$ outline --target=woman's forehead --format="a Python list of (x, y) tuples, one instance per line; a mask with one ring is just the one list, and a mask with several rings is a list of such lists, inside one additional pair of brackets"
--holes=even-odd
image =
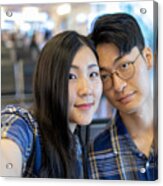
[(76, 54), (72, 62), (72, 66), (76, 66), (80, 67), (85, 66), (89, 66), (91, 64), (97, 64), (97, 60), (95, 55), (92, 50), (88, 47), (86, 46), (84, 46), (80, 48)]

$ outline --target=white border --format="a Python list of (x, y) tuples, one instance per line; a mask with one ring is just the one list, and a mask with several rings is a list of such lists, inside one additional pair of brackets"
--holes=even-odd
[[(163, 185), (163, 178), (161, 178), (161, 176), (163, 168), (163, 162), (162, 164), (163, 156), (162, 148), (163, 144), (163, 133), (162, 135), (163, 129), (163, 116), (162, 112), (163, 110), (162, 106), (163, 92), (163, 84), (161, 88), (161, 82), (163, 79), (163, 52), (161, 52), (163, 49), (163, 36), (160, 34), (163, 33), (163, 25), (162, 21), (160, 21), (163, 17), (163, 0), (156, 0), (159, 4), (159, 22), (158, 20), (159, 26), (159, 58), (158, 56), (159, 64), (159, 94), (159, 180), (155, 182), (151, 182), (123, 181), (112, 181), (106, 180), (108, 181), (96, 180), (69, 180), (49, 179), (36, 179), (16, 178), (4, 178), (0, 177), (0, 185), (5, 186), (11, 185), (22, 186), (29, 186), (29, 184), (35, 184), (35, 186), (44, 186), (45, 184), (56, 186), (74, 186), (72, 185), (79, 186), (93, 186), (107, 186), (111, 185), (115, 186), (124, 185), (139, 185), (137, 184), (144, 185)], [(38, 0), (34, 2), (33, 0), (1, 0), (0, 5), (7, 4), (26, 4), (24, 3), (31, 4), (45, 3), (66, 2), (90, 2), (105, 1), (106, 3), (106, 0), (78, 0), (80, 1), (74, 0)]]

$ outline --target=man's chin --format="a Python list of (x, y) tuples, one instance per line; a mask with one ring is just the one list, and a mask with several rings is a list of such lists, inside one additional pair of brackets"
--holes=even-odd
[(137, 112), (137, 108), (133, 107), (135, 108), (131, 107), (133, 108), (129, 107), (131, 108), (123, 108), (122, 110), (122, 108), (118, 110), (122, 113), (129, 114), (133, 114)]

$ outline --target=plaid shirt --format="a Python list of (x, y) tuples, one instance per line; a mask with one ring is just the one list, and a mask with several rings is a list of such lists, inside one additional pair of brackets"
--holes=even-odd
[(21, 150), (23, 162), (22, 167), (22, 176), (25, 177), (38, 177), (38, 172), (40, 168), (41, 164), (41, 150), (40, 137), (38, 127), (38, 125), (36, 121), (32, 116), (30, 112), (20, 107), (16, 107), (12, 105), (9, 105), (2, 111), (1, 116), (1, 135), (2, 139), (9, 139), (13, 141), (18, 145), (20, 150)]
[(138, 149), (128, 133), (118, 113), (115, 119), (108, 129), (103, 132), (95, 139), (94, 143), (90, 146), (89, 153), (88, 168), (89, 178), (94, 179), (122, 180), (154, 180), (158, 179), (158, 169), (157, 162), (158, 158), (152, 147), (148, 158), (141, 152)]
[[(9, 105), (2, 111), (1, 116), (1, 123), (2, 121), (1, 130), (1, 135), (2, 139), (10, 139), (16, 143), (19, 147), (22, 153), (23, 162), (22, 169), (22, 176), (25, 177), (39, 177), (39, 171), (41, 167), (41, 137), (39, 133), (38, 122), (34, 119), (29, 111), (20, 107), (16, 107), (12, 105)], [(82, 156), (82, 148), (77, 135), (75, 135), (75, 141), (77, 152), (77, 158), (76, 163), (78, 175), (78, 178), (83, 178)]]

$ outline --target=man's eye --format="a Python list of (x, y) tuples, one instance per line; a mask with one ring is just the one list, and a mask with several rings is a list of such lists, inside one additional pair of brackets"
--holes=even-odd
[(92, 72), (90, 75), (90, 77), (94, 77), (92, 78), (97, 77), (99, 76), (99, 73), (97, 72)]
[(110, 78), (112, 76), (109, 74), (101, 74), (101, 78), (102, 80), (106, 80)]
[(120, 65), (120, 69), (124, 70), (128, 69), (129, 65), (129, 63), (125, 63)]
[(69, 80), (73, 79), (77, 79), (77, 76), (73, 74), (69, 74)]

